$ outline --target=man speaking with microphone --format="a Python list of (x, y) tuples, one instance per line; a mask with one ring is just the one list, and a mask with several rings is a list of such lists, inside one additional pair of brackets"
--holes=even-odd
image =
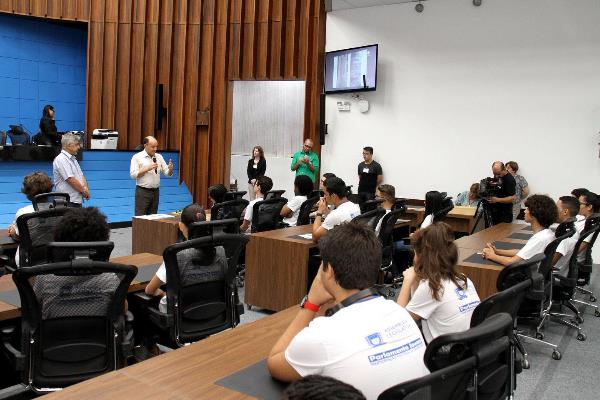
[(144, 150), (134, 155), (131, 160), (130, 169), (130, 174), (131, 178), (136, 180), (135, 203), (135, 215), (143, 215), (156, 214), (158, 210), (159, 198), (160, 175), (161, 171), (166, 176), (173, 176), (173, 163), (170, 158), (168, 166), (161, 155), (157, 153), (158, 143), (154, 137), (148, 136), (143, 139)]

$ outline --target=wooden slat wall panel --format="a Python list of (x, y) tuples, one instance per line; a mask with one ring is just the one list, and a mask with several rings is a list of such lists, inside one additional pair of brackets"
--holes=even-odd
[[(0, 0), (0, 12), (54, 19), (88, 21), (88, 53), (86, 127), (89, 132), (98, 127), (109, 127), (119, 130), (119, 148), (132, 150), (148, 133), (157, 136), (161, 148), (180, 150), (181, 179), (189, 186), (195, 200), (206, 204), (208, 185), (216, 183), (229, 183), (232, 93), (233, 80), (270, 80), (291, 79), (306, 80), (305, 117), (304, 137), (313, 138), (318, 152), (319, 95), (323, 84), (323, 59), (325, 40), (325, 21), (324, 0), (23, 0)], [(164, 106), (169, 108), (161, 131), (155, 132), (155, 91), (157, 83), (164, 84)]]

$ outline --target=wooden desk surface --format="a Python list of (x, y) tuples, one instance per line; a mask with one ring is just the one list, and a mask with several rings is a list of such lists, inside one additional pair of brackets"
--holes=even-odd
[(317, 246), (312, 241), (292, 236), (301, 235), (311, 233), (312, 235), (312, 224), (307, 224), (309, 225), (295, 226), (281, 229), (277, 229), (269, 231), (254, 233), (251, 236), (251, 240), (254, 238), (262, 238), (274, 240), (278, 240), (290, 242), (299, 243), (311, 248)]
[(62, 391), (47, 395), (47, 399), (86, 399), (90, 400), (122, 398), (166, 399), (247, 399), (252, 397), (215, 384), (215, 382), (259, 361), (267, 357), (269, 351), (297, 313), (299, 307), (295, 306), (260, 320), (218, 334), (196, 343), (117, 371), (112, 372), (67, 388)]
[(481, 231), (469, 236), (465, 236), (454, 241), (459, 248), (479, 249), (480, 250), (484, 248), (488, 242), (491, 242), (499, 240), (518, 243), (523, 243), (523, 240), (515, 239), (508, 239), (507, 237), (513, 233), (521, 230), (527, 225), (519, 224), (502, 223)]
[[(129, 256), (119, 257), (110, 259), (111, 262), (119, 263), (136, 266), (138, 269), (157, 264), (162, 262), (162, 257), (157, 255), (146, 253), (142, 253)], [(20, 307), (1, 301), (0, 302), (0, 321), (3, 321), (20, 317)], [(0, 291), (6, 291), (17, 290), (10, 274), (0, 277)], [(133, 292), (143, 290), (147, 282), (141, 282), (133, 281), (129, 288), (129, 292)]]
[(6, 243), (2, 243), (0, 246), (1, 249), (11, 249), (16, 248), (18, 247), (18, 243), (13, 240), (9, 235), (7, 229), (0, 229), (0, 237), (2, 237)]

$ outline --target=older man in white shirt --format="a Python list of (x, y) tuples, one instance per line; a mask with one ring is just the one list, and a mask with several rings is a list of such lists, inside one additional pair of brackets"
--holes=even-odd
[(62, 149), (60, 153), (56, 156), (53, 162), (54, 190), (57, 192), (68, 193), (70, 198), (70, 206), (81, 207), (84, 199), (90, 199), (90, 194), (87, 182), (85, 177), (76, 158), (76, 155), (80, 148), (80, 136), (72, 134), (64, 134), (61, 139)]
[(157, 153), (158, 143), (154, 137), (149, 136), (143, 139), (144, 150), (135, 154), (132, 158), (130, 166), (130, 174), (131, 178), (136, 180), (135, 203), (135, 215), (143, 215), (156, 214), (158, 210), (159, 198), (160, 172), (167, 176), (173, 176), (173, 163), (171, 159), (167, 165), (161, 155)]

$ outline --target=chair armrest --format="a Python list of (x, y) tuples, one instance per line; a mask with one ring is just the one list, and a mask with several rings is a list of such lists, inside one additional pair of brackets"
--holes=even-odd
[(9, 326), (2, 329), (2, 340), (4, 348), (8, 359), (11, 364), (17, 371), (21, 371), (25, 369), (25, 365), (26, 357), (22, 352), (18, 350), (10, 343), (10, 339), (14, 336), (15, 326)]
[(172, 327), (174, 323), (174, 319), (172, 314), (168, 313), (161, 313), (158, 309), (151, 307), (147, 308), (148, 316), (151, 322), (160, 328), (165, 329)]
[(16, 265), (12, 262), (11, 258), (6, 255), (2, 254), (1, 256), (0, 254), (0, 267), (4, 267), (7, 271), (14, 272), (16, 268)]

